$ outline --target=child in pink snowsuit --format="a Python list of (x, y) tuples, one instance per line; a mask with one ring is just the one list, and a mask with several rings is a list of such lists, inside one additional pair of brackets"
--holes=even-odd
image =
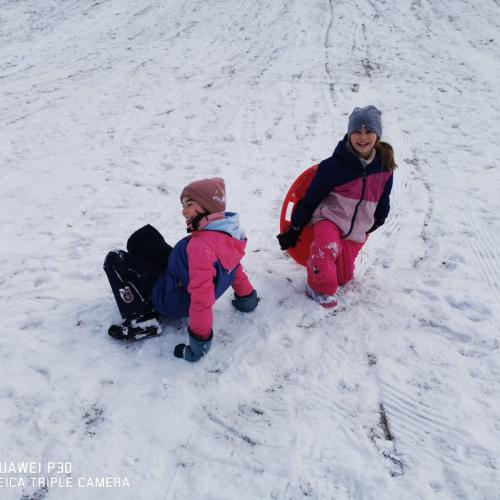
[(109, 252), (103, 264), (123, 320), (122, 324), (113, 324), (108, 331), (109, 336), (121, 340), (136, 340), (161, 334), (160, 317), (173, 319), (188, 317), (188, 344), (178, 344), (174, 351), (175, 357), (191, 362), (197, 361), (209, 351), (213, 337), (213, 307), (215, 302), (231, 286), (234, 292), (233, 306), (240, 312), (251, 312), (258, 306), (259, 298), (241, 264), (247, 242), (246, 234), (240, 227), (238, 213), (226, 211), (226, 197), (225, 184), (222, 178), (217, 177), (194, 181), (183, 188), (181, 195), (182, 211), (189, 235), (181, 240), (172, 248), (154, 227), (147, 225), (136, 231), (127, 241), (127, 251), (119, 250)]
[(338, 144), (332, 156), (320, 163), (316, 173), (303, 199), (298, 203), (292, 216), (290, 230), (277, 236), (282, 250), (295, 246), (304, 227), (308, 224), (312, 224), (314, 237), (307, 265), (307, 295), (324, 307), (335, 307), (337, 303), (336, 289), (352, 280), (355, 260), (367, 238), (367, 234), (382, 226), (390, 210), (390, 194), (393, 182), (393, 172), (396, 167), (392, 146), (380, 140), (382, 133), (381, 113), (374, 105), (362, 108), (355, 108), (349, 118), (347, 134)]

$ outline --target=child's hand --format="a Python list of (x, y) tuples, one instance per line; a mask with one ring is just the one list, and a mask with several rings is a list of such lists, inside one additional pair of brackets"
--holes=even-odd
[(261, 298), (258, 298), (256, 290), (253, 290), (249, 295), (243, 296), (238, 296), (235, 292), (235, 297), (232, 301), (233, 306), (238, 310), (242, 312), (252, 312), (257, 306)]
[(277, 238), (279, 242), (281, 250), (286, 250), (286, 249), (295, 247), (297, 243), (300, 239), (299, 237), (302, 231), (302, 228), (294, 227), (296, 226), (291, 226), (289, 230), (285, 233), (277, 235)]
[(176, 345), (174, 351), (174, 355), (176, 358), (180, 358), (183, 359), (184, 357), (184, 349), (186, 346), (186, 345), (181, 343)]
[(188, 328), (190, 343), (189, 345), (181, 344), (177, 344), (174, 349), (174, 356), (177, 358), (183, 359), (190, 362), (195, 362), (199, 360), (204, 356), (205, 356), (210, 349), (213, 336), (213, 331), (210, 332), (210, 336), (206, 339), (201, 339), (193, 332)]
[(377, 229), (384, 224), (385, 221), (383, 220), (376, 220), (372, 226), (367, 232), (367, 234), (371, 233)]

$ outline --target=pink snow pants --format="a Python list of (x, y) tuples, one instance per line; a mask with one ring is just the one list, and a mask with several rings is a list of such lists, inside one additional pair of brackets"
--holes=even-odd
[(318, 293), (329, 295), (335, 294), (338, 287), (347, 283), (353, 278), (354, 266), (355, 260), (364, 243), (347, 240), (342, 239), (340, 231), (336, 225), (329, 221), (323, 220), (313, 224), (313, 241), (311, 245), (310, 254), (307, 264), (307, 271), (308, 283), (311, 288)]

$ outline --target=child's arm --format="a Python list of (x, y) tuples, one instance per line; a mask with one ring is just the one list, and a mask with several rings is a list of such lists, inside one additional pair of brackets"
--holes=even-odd
[(235, 277), (232, 284), (232, 287), (235, 293), (235, 299), (231, 300), (233, 305), (238, 311), (246, 313), (254, 311), (260, 300), (256, 291), (251, 284), (246, 274), (243, 270), (243, 268), (240, 263), (235, 273)]
[(189, 329), (200, 339), (207, 339), (211, 336), (213, 317), (212, 312), (212, 308), (215, 302), (214, 282), (213, 281), (216, 275), (214, 264), (216, 257), (215, 253), (200, 238), (192, 238), (188, 245), (187, 250), (189, 269), (189, 280), (188, 291), (190, 295), (189, 322)]
[(318, 167), (317, 171), (306, 191), (305, 195), (298, 203), (291, 218), (291, 223), (289, 229), (284, 233), (276, 235), (282, 250), (295, 247), (299, 239), (303, 229), (310, 220), (314, 211), (322, 200), (327, 196), (334, 186), (333, 171), (333, 156), (321, 162)]
[(318, 167), (317, 171), (310, 184), (304, 196), (298, 203), (291, 220), (291, 226), (301, 229), (307, 225), (314, 211), (320, 203), (328, 194), (332, 190), (334, 181), (333, 176), (334, 159), (331, 157), (321, 162)]
[(236, 270), (234, 279), (231, 285), (234, 291), (237, 296), (242, 297), (246, 296), (252, 293), (253, 287), (250, 282), (247, 275), (243, 270), (241, 263)]
[(374, 222), (373, 226), (369, 229), (368, 233), (375, 231), (379, 227), (383, 225), (389, 213), (390, 209), (390, 194), (392, 189), (393, 181), (393, 174), (387, 180), (381, 197), (377, 205), (374, 215)]

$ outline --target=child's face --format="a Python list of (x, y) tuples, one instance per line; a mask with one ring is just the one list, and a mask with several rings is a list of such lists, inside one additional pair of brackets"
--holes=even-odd
[(190, 223), (194, 217), (205, 212), (203, 208), (200, 204), (193, 200), (188, 198), (182, 198), (182, 215), (186, 220), (186, 224)]
[(373, 132), (363, 129), (352, 133), (350, 137), (351, 144), (359, 156), (367, 159), (370, 155), (372, 150), (375, 146), (377, 139), (377, 134)]

